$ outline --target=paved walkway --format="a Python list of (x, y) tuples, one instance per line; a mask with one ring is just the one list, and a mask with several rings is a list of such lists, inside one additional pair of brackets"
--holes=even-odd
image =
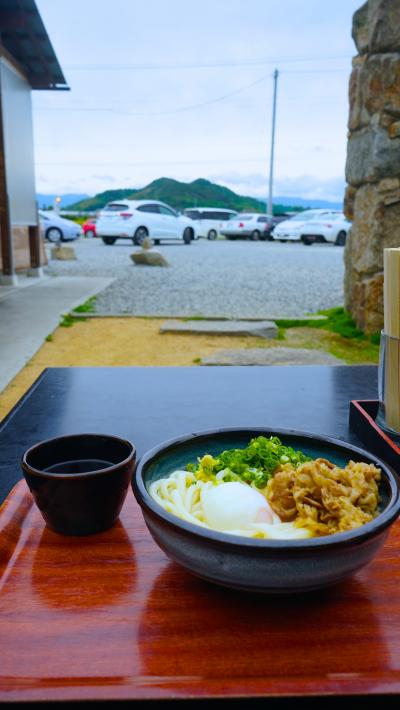
[(68, 312), (109, 285), (113, 279), (104, 277), (45, 277), (41, 279), (29, 279), (22, 276), (18, 287), (0, 287), (0, 393), (41, 346), (44, 340), (59, 324), (61, 315)]

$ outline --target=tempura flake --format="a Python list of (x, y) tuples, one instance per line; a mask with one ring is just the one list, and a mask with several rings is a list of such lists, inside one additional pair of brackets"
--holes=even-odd
[(264, 492), (272, 508), (282, 521), (293, 521), (296, 526), (308, 528), (314, 536), (321, 536), (354, 529), (372, 520), (378, 513), (379, 494), (378, 487), (382, 472), (372, 464), (349, 461), (345, 468), (341, 468), (322, 458), (302, 463), (296, 467), (289, 463), (281, 465), (276, 469), (273, 477), (268, 482)]

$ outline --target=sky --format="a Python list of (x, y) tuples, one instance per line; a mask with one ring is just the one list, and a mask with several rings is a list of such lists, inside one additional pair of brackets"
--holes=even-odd
[(169, 177), (188, 182), (200, 177), (223, 184), (241, 194), (267, 197), (271, 140), (274, 68), (278, 70), (274, 173), (274, 194), (335, 201), (343, 199), (348, 115), (348, 84), (352, 58), (356, 53), (351, 34), (352, 13), (363, 3), (359, 0), (179, 0), (35, 0), (71, 91), (33, 91), (33, 110), (37, 190), (43, 193), (81, 192), (90, 194), (122, 187), (142, 187), (158, 177)]

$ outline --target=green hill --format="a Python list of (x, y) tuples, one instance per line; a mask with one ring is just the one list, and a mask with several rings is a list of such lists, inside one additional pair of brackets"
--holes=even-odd
[(130, 197), (132, 199), (136, 189), (130, 188), (109, 190), (97, 194), (93, 197), (78, 201), (68, 206), (68, 210), (77, 211), (92, 211), (101, 209), (109, 202)]
[(241, 212), (246, 211), (263, 212), (263, 203), (254, 198), (239, 195), (227, 188), (201, 178), (189, 183), (180, 182), (169, 178), (160, 178), (141, 189), (135, 190), (131, 189), (111, 190), (98, 194), (91, 198), (80, 201), (68, 207), (72, 210), (92, 211), (100, 209), (108, 202), (120, 199), (127, 198), (138, 200), (156, 200), (164, 202), (179, 210), (195, 206), (204, 206), (221, 207)]

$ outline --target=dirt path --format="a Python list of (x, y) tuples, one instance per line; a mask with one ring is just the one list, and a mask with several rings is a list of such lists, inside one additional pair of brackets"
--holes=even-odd
[(201, 359), (219, 350), (260, 347), (269, 348), (283, 345), (287, 347), (315, 349), (330, 353), (350, 364), (377, 363), (379, 346), (354, 339), (348, 340), (335, 333), (305, 327), (286, 330), (284, 340), (266, 340), (254, 337), (221, 336), (159, 333), (160, 324), (166, 319), (128, 318), (106, 318), (90, 318), (75, 323), (70, 327), (59, 327), (31, 360), (0, 395), (0, 421), (9, 411), (46, 367), (102, 366), (197, 366)]
[(164, 319), (120, 318), (100, 318), (77, 322), (70, 328), (60, 327), (53, 333), (51, 341), (45, 342), (33, 358), (0, 395), (0, 421), (46, 367), (101, 366), (193, 366), (198, 364), (199, 359), (224, 348), (255, 347), (265, 346), (267, 341), (256, 338), (239, 337), (184, 335), (166, 334), (160, 335), (159, 328)]

